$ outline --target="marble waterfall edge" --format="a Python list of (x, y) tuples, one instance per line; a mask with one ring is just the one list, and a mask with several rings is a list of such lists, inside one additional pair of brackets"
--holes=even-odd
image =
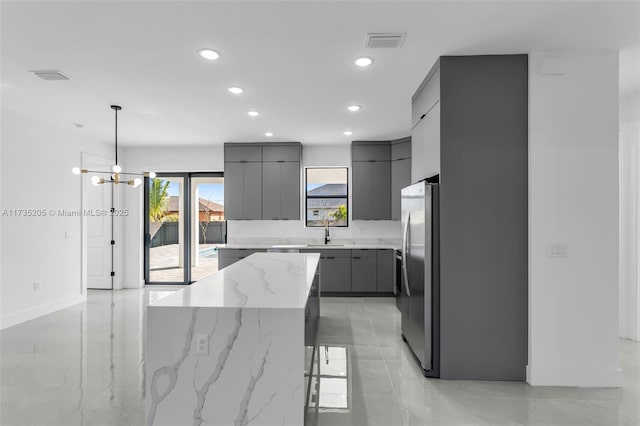
[[(280, 306), (273, 301), (282, 293), (284, 299), (290, 298), (294, 288), (308, 291), (309, 270), (317, 268), (318, 256), (314, 254), (269, 254), (253, 255), (217, 273), (205, 280), (149, 306), (147, 312), (146, 419), (147, 425), (302, 425), (304, 421), (304, 342), (305, 313), (304, 305), (285, 303)], [(200, 292), (211, 294), (212, 285), (225, 296), (212, 303), (206, 296), (200, 305), (194, 296)], [(198, 338), (205, 334), (209, 341), (208, 353), (198, 353)], [(264, 292), (265, 307), (259, 306), (260, 292)], [(251, 289), (246, 295), (242, 292), (248, 285)], [(252, 267), (242, 266), (243, 262), (251, 262)]]

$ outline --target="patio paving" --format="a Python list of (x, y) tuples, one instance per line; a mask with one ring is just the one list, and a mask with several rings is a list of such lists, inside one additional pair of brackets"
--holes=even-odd
[[(159, 282), (183, 282), (184, 272), (182, 267), (179, 267), (179, 254), (180, 246), (177, 244), (168, 245), (150, 248), (150, 281), (154, 283)], [(200, 256), (198, 266), (191, 268), (192, 281), (197, 281), (209, 275), (218, 271), (218, 258), (216, 253), (212, 256)], [(217, 244), (201, 244), (199, 247), (200, 252), (217, 246)]]

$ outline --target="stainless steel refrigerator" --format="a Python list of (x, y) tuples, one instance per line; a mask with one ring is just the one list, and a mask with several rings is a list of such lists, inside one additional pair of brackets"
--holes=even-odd
[(422, 181), (402, 189), (401, 194), (402, 246), (402, 292), (400, 298), (401, 322), (402, 337), (411, 349), (421, 366), (426, 377), (439, 377), (440, 369), (440, 334), (439, 295), (439, 184)]

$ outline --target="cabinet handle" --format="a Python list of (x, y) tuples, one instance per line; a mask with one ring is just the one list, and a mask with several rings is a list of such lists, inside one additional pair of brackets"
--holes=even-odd
[(329, 256), (325, 258), (329, 259), (335, 259), (335, 257), (333, 256)]
[(286, 161), (282, 160), (277, 160), (277, 163), (283, 163)]
[(420, 119), (422, 119), (426, 116), (426, 112), (425, 114), (421, 115)]
[(361, 257), (357, 256), (353, 256), (352, 259), (361, 259)]
[(376, 160), (368, 160), (368, 162), (376, 162)]

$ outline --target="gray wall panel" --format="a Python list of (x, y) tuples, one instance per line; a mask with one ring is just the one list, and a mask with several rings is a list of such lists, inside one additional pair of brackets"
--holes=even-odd
[(528, 245), (527, 222), (527, 203), (528, 61), (526, 55), (495, 56), (441, 57), (440, 62), (441, 92), (441, 246), (441, 377), (451, 379), (524, 380), (527, 361), (527, 256)]

